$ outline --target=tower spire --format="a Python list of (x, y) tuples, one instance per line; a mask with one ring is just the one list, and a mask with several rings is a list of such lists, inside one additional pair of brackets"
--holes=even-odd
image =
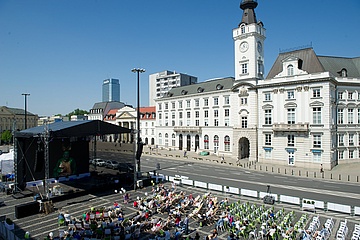
[(254, 10), (257, 6), (258, 5), (257, 0), (242, 0), (240, 4), (240, 7), (243, 11), (242, 20), (239, 25), (239, 26), (243, 23), (248, 24), (255, 23), (257, 22), (256, 15)]

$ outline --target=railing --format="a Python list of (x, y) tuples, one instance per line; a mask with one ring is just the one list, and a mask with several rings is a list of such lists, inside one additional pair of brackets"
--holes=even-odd
[(201, 127), (195, 127), (185, 126), (182, 126), (178, 127), (174, 127), (174, 131), (177, 132), (195, 132), (200, 133), (201, 131)]
[[(204, 189), (232, 194), (240, 196), (252, 197), (253, 198), (260, 199), (269, 194), (266, 192), (259, 192), (255, 190), (237, 188), (235, 187), (223, 186), (218, 184), (202, 182), (189, 179), (187, 176), (175, 176), (177, 177), (169, 176), (163, 176), (164, 179), (171, 182), (175, 181), (180, 184)], [(330, 211), (344, 213), (349, 214), (353, 216), (357, 215), (360, 216), (360, 207), (356, 206), (352, 206), (318, 200), (314, 199), (306, 199), (298, 197), (289, 196), (273, 193), (270, 195), (274, 196), (275, 200), (280, 203), (281, 202), (287, 203), (295, 205), (299, 205), (301, 210), (304, 202), (313, 202), (314, 209), (322, 209), (325, 211)]]
[(309, 125), (308, 123), (292, 124), (277, 123), (272, 125), (274, 126), (272, 127), (273, 131), (281, 131), (279, 132), (286, 131), (303, 132), (307, 132), (309, 129)]

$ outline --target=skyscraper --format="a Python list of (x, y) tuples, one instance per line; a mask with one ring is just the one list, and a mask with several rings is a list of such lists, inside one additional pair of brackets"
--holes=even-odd
[(120, 102), (120, 84), (118, 79), (115, 79), (111, 78), (103, 81), (102, 92), (102, 102), (109, 102), (116, 101)]

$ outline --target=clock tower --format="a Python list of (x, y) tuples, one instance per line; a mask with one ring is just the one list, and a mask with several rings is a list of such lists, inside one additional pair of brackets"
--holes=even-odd
[(233, 33), (235, 57), (235, 80), (249, 80), (251, 79), (256, 80), (260, 80), (264, 79), (264, 51), (265, 29), (261, 21), (257, 21), (254, 9), (258, 6), (257, 0), (241, 0), (240, 7), (243, 11), (242, 19), (240, 23), (237, 28), (233, 29)]

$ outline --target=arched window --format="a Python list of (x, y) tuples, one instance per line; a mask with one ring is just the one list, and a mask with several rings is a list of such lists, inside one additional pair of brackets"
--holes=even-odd
[(224, 143), (225, 149), (223, 150), (227, 151), (230, 151), (230, 137), (229, 136), (225, 136), (224, 139)]
[(175, 139), (176, 137), (175, 133), (173, 133), (172, 136), (172, 146), (175, 146), (176, 144), (175, 140), (177, 139)]
[(165, 147), (168, 147), (168, 141), (169, 141), (168, 137), (168, 133), (165, 133)]
[(292, 66), (291, 64), (287, 66), (287, 75), (289, 76), (293, 76), (294, 74), (294, 69), (293, 64)]
[(162, 146), (162, 135), (160, 132), (158, 136), (159, 137), (158, 141), (160, 146), (161, 144)]
[(213, 139), (214, 143), (214, 153), (217, 153), (219, 148), (219, 138), (216, 134), (214, 137), (214, 141)]
[(204, 149), (209, 149), (209, 137), (210, 136), (206, 135), (204, 137)]

